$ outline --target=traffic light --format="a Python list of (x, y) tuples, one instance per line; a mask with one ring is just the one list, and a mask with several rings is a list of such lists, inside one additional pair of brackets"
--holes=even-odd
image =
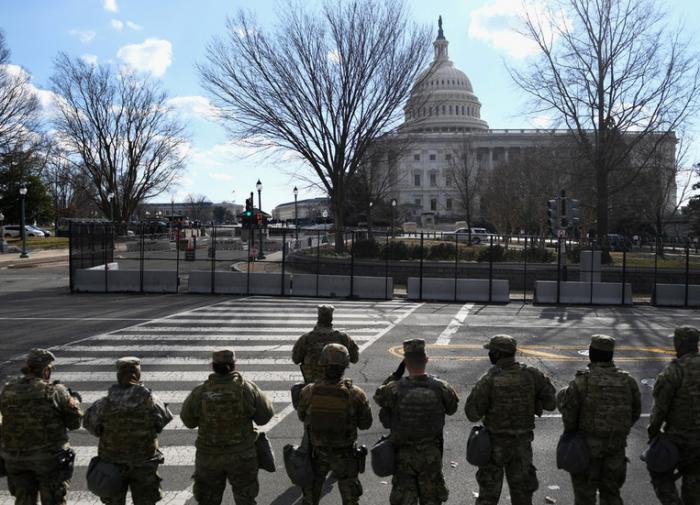
[(547, 208), (548, 224), (550, 233), (554, 235), (559, 228), (559, 208), (557, 199), (547, 200)]
[(580, 220), (579, 209), (579, 201), (575, 199), (568, 199), (568, 223), (571, 228), (578, 228)]
[(251, 227), (254, 221), (253, 216), (253, 211), (252, 198), (250, 198), (245, 200), (245, 209), (242, 215), (242, 223), (245, 228)]

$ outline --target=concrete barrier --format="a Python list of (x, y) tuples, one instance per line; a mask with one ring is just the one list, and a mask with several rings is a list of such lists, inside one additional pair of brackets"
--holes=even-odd
[(393, 278), (387, 277), (354, 276), (352, 283), (350, 276), (319, 275), (309, 274), (293, 274), (292, 292), (293, 296), (309, 296), (336, 297), (343, 298), (351, 296), (366, 299), (384, 299), (386, 295), (390, 300), (393, 296)]
[[(236, 272), (216, 271), (214, 277), (214, 287), (213, 292), (218, 294), (253, 295), (282, 295), (282, 282), (281, 274), (273, 273), (244, 273)], [(190, 293), (212, 293), (212, 280), (211, 271), (192, 271), (189, 275), (189, 283), (188, 288)], [(284, 275), (284, 294), (288, 295), (290, 291), (291, 277), (289, 273)]]
[[(104, 265), (100, 268), (94, 267), (90, 269), (79, 269), (74, 272), (74, 290), (78, 292), (105, 292), (105, 281), (106, 279), (108, 292), (141, 292), (141, 276), (139, 270), (125, 270), (109, 269), (105, 278)], [(176, 293), (178, 288), (177, 274), (175, 270), (170, 271), (156, 270), (144, 270), (143, 275), (143, 292), (150, 293)]]
[[(448, 278), (423, 278), (422, 287), (422, 300), (434, 300), (476, 302), (489, 302), (489, 279), (456, 279), (456, 298), (455, 294), (455, 280)], [(493, 279), (491, 286), (491, 302), (498, 303), (506, 303), (510, 302), (509, 284), (508, 280)], [(413, 300), (421, 299), (420, 290), (420, 278), (409, 277), (407, 287), (407, 298)]]
[[(563, 304), (604, 305), (622, 305), (622, 283), (580, 282), (568, 281), (560, 283), (559, 302)], [(535, 281), (535, 303), (550, 304), (557, 304), (557, 281)], [(633, 301), (631, 283), (625, 283), (625, 305), (631, 305)]]
[[(654, 305), (661, 306), (672, 306), (681, 307), (685, 306), (685, 290), (686, 286), (683, 284), (656, 284), (653, 300)], [(689, 306), (700, 306), (700, 285), (688, 285), (688, 298), (687, 302)]]

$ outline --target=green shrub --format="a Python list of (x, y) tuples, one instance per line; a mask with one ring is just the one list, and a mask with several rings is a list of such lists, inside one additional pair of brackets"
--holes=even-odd
[(426, 256), (425, 252), (428, 248), (421, 248), (420, 244), (413, 244), (409, 246), (408, 247), (408, 256), (410, 259), (414, 259), (419, 260), (421, 257), (421, 253), (423, 250), (423, 256), (425, 260)]
[(432, 260), (450, 260), (454, 259), (456, 252), (456, 248), (454, 244), (446, 243), (440, 243), (430, 247), (427, 253), (427, 259)]
[(480, 250), (477, 257), (477, 261), (482, 262), (486, 262), (490, 261), (497, 262), (501, 262), (505, 260), (506, 253), (504, 248), (498, 244), (494, 246), (490, 246)]
[(552, 262), (556, 260), (556, 256), (554, 252), (550, 249), (545, 248), (541, 247), (530, 247), (521, 251), (521, 262), (524, 257), (526, 261), (531, 262), (544, 263), (548, 263)]
[(409, 258), (408, 251), (408, 247), (405, 242), (401, 241), (391, 241), (384, 246), (382, 253), (382, 257), (388, 256), (388, 259), (393, 260), (405, 260)]
[(353, 252), (356, 258), (376, 258), (380, 257), (381, 250), (380, 246), (377, 241), (372, 238), (368, 239), (356, 240), (354, 244)]

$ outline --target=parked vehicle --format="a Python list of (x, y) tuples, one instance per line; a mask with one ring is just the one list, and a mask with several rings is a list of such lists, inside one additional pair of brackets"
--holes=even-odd
[(30, 225), (26, 225), (29, 227), (44, 234), (44, 237), (50, 237), (53, 235), (52, 234), (49, 230), (45, 229), (36, 226)]
[[(4, 225), (3, 236), (5, 238), (17, 238), (21, 236), (21, 229), (19, 225)], [(43, 238), (46, 236), (44, 232), (29, 225), (25, 225), (25, 233), (26, 237), (39, 237)]]
[(470, 228), (460, 228), (452, 232), (445, 233), (444, 235), (449, 236), (457, 235), (459, 241), (465, 242), (469, 242), (476, 245), (488, 242), (492, 234), (494, 233), (488, 232), (486, 228), (472, 227), (470, 232)]

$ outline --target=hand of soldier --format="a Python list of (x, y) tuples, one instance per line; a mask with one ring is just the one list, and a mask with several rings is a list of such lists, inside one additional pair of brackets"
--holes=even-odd
[(396, 379), (397, 379), (401, 378), (404, 374), (405, 370), (405, 362), (403, 359), (402, 361), (397, 368), (393, 374)]
[(82, 403), (82, 399), (81, 395), (77, 392), (74, 391), (69, 388), (67, 388), (68, 392), (69, 393), (71, 397), (75, 398), (77, 401)]

